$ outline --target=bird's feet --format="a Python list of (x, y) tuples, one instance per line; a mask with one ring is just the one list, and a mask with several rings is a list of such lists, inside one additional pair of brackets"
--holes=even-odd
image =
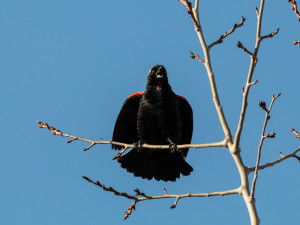
[(169, 150), (170, 149), (172, 153), (174, 153), (178, 151), (177, 145), (173, 142), (170, 142), (169, 146)]
[(142, 149), (142, 145), (144, 144), (140, 139), (138, 142), (134, 143), (134, 149), (137, 149), (135, 150), (140, 151)]

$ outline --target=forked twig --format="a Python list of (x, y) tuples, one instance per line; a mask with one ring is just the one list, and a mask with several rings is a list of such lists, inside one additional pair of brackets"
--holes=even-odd
[[(139, 190), (138, 188), (134, 189), (135, 194), (134, 195), (130, 195), (124, 192), (120, 192), (111, 187), (107, 188), (104, 184), (102, 184), (98, 181), (94, 181), (89, 178), (84, 176), (83, 178), (87, 181), (101, 188), (105, 191), (112, 192), (114, 195), (123, 197), (134, 200), (133, 204), (130, 205), (128, 209), (129, 210), (124, 213), (125, 214), (124, 219), (126, 220), (133, 211), (135, 211), (136, 204), (141, 201), (151, 200), (155, 199), (174, 198), (176, 199), (174, 203), (170, 208), (172, 208), (172, 209), (176, 207), (178, 202), (181, 198), (196, 197), (203, 197), (222, 196), (237, 194), (240, 194), (240, 187), (235, 189), (224, 191), (219, 192), (203, 193), (198, 193), (176, 194), (167, 194), (167, 192), (165, 188), (164, 189), (164, 195), (152, 196), (147, 195)], [(141, 197), (136, 197), (139, 196)]]
[(251, 190), (250, 199), (254, 199), (254, 195), (256, 184), (256, 183), (258, 176), (258, 169), (261, 156), (261, 151), (263, 143), (266, 137), (267, 138), (274, 138), (276, 134), (273, 132), (266, 135), (265, 134), (265, 130), (268, 122), (270, 118), (270, 113), (274, 102), (281, 94), (280, 92), (277, 96), (272, 95), (272, 100), (268, 110), (266, 107), (265, 102), (261, 101), (259, 104), (259, 105), (266, 113), (262, 131), (262, 133), (259, 146), (258, 147), (258, 152), (257, 159), (256, 163), (254, 176)]

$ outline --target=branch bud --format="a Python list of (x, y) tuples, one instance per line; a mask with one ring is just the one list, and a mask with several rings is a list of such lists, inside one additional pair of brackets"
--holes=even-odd
[(259, 104), (259, 105), (263, 110), (267, 112), (268, 111), (266, 107), (266, 103), (264, 101), (260, 101)]

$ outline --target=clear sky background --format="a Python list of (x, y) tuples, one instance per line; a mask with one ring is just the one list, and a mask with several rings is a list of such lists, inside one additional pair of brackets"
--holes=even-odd
[[(115, 120), (125, 99), (132, 93), (144, 90), (148, 71), (154, 64), (161, 64), (166, 67), (173, 90), (188, 99), (194, 110), (194, 131), (192, 143), (220, 142), (224, 137), (213, 103), (207, 75), (203, 65), (189, 57), (190, 50), (204, 58), (191, 20), (182, 4), (175, 0), (128, 1), (64, 0), (41, 1), (37, 0), (10, 0), (1, 2), (0, 13), (0, 47), (1, 101), (0, 120), (1, 128), (0, 173), (0, 224), (11, 225), (60, 225), (145, 224), (205, 224), (209, 225), (226, 224), (235, 225), (250, 224), (247, 209), (241, 196), (184, 199), (180, 200), (176, 209), (170, 210), (173, 199), (147, 201), (137, 205), (136, 210), (125, 223), (122, 216), (132, 201), (106, 192), (82, 179), (86, 176), (122, 191), (133, 194), (133, 189), (137, 188), (149, 195), (161, 195), (165, 186), (169, 193), (194, 193), (220, 191), (237, 188), (241, 182), (236, 167), (226, 148), (190, 150), (187, 160), (194, 168), (194, 173), (175, 182), (161, 182), (144, 180), (136, 177), (122, 169), (116, 161), (111, 160), (115, 153), (109, 145), (97, 146), (86, 152), (80, 151), (88, 145), (80, 142), (65, 144), (68, 139), (53, 135), (49, 132), (38, 128), (36, 120), (46, 122), (66, 133), (95, 140), (111, 140)], [(262, 42), (253, 79), (259, 78), (259, 83), (251, 88), (248, 110), (241, 142), (242, 156), (247, 166), (254, 166), (265, 113), (257, 106), (260, 99), (270, 103), (272, 94), (284, 93), (275, 103), (266, 132), (276, 131), (276, 139), (266, 139), (262, 154), (262, 164), (279, 158), (279, 151), (286, 155), (299, 147), (299, 140), (288, 130), (293, 127), (300, 132), (300, 120), (299, 92), (300, 46), (292, 46), (292, 41), (300, 38), (300, 25), (288, 2), (284, 1), (266, 1), (262, 30), (263, 35), (268, 34), (280, 27), (280, 33), (273, 38)], [(244, 26), (225, 39), (223, 44), (215, 46), (211, 52), (213, 67), (222, 105), (231, 130), (235, 134), (242, 100), (242, 87), (245, 83), (251, 57), (235, 46), (239, 40), (252, 52), (255, 43), (256, 19), (254, 4), (259, 5), (259, 1), (200, 1), (200, 17), (207, 43), (215, 41), (236, 23), (240, 22), (242, 16), (247, 17)], [(300, 196), (300, 163), (295, 159), (290, 159), (276, 166), (260, 171), (256, 191), (257, 208), (262, 224), (280, 225), (285, 224), (294, 225), (299, 224)]]

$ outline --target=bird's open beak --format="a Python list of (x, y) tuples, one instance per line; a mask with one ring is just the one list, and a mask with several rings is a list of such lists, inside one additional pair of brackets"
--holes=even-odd
[(158, 79), (162, 79), (163, 77), (163, 75), (161, 74), (156, 74), (156, 78)]

